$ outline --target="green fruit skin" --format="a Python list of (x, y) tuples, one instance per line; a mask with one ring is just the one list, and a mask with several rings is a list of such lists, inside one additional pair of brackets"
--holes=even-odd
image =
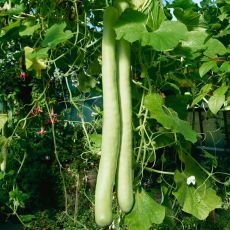
[(103, 110), (104, 108), (103, 116), (102, 139), (101, 152), (101, 156), (96, 186), (95, 199), (95, 220), (98, 225), (103, 227), (112, 223), (112, 196), (115, 179), (120, 143), (120, 131), (121, 133), (119, 102), (118, 85), (116, 65), (116, 46), (115, 33), (113, 29), (113, 26), (118, 17), (118, 12), (116, 8), (112, 7), (107, 7), (104, 12), (104, 27), (102, 43), (102, 73), (103, 95)]
[(118, 181), (117, 179), (118, 185), (117, 187), (118, 191), (118, 201), (120, 208), (123, 212), (129, 212), (132, 208), (134, 200), (133, 195), (133, 181), (132, 158), (132, 150), (133, 152), (132, 143), (132, 107), (131, 96), (130, 73), (130, 44), (122, 38), (118, 43), (118, 58), (119, 80), (119, 93), (120, 97), (121, 119), (122, 130), (121, 135), (121, 144), (119, 157), (118, 172)]

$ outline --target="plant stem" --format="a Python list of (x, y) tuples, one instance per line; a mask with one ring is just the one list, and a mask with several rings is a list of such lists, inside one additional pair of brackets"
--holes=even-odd
[(152, 168), (146, 167), (144, 169), (149, 171), (154, 172), (161, 174), (170, 175), (174, 175), (175, 173), (174, 172), (170, 172), (158, 170)]

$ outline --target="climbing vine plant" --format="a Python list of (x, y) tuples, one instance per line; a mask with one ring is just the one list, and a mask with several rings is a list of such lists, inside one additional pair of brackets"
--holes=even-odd
[[(116, 3), (111, 1), (86, 0), (88, 1), (68, 0), (44, 1), (0, 0), (0, 128), (1, 132), (0, 145), (1, 152), (0, 157), (1, 168), (0, 179), (0, 200), (1, 214), (4, 220), (15, 217), (27, 228), (55, 226), (59, 229), (67, 227), (74, 229), (99, 229), (94, 220), (94, 200), (95, 180), (101, 155), (102, 126), (103, 120), (103, 96), (101, 71), (103, 62), (101, 49), (103, 29), (103, 11)], [(130, 45), (130, 76), (132, 108), (133, 156), (133, 184), (134, 204), (128, 213), (121, 212), (116, 197), (116, 188), (113, 192), (113, 218), (110, 228), (117, 229), (146, 230), (151, 229), (190, 228), (186, 222), (187, 218), (194, 218), (193, 223), (199, 225), (211, 216), (218, 216), (218, 210), (229, 210), (229, 172), (227, 166), (227, 156), (219, 156), (217, 151), (211, 152), (204, 148), (200, 151), (197, 146), (205, 146), (205, 130), (197, 129), (196, 112), (202, 111), (208, 116), (217, 116), (221, 113), (225, 114), (225, 148), (229, 146), (227, 134), (229, 129), (227, 114), (230, 107), (229, 91), (230, 53), (229, 40), (230, 1), (218, 1), (204, 0), (198, 5), (189, 0), (159, 1), (130, 1), (128, 8), (121, 13), (112, 28), (116, 41), (123, 40)], [(44, 209), (55, 209), (52, 213), (54, 222), (41, 222), (46, 218), (41, 214)]]

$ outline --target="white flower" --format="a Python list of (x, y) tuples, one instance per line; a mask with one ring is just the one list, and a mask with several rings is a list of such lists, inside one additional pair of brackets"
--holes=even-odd
[(191, 175), (193, 176), (188, 177), (187, 180), (187, 185), (193, 184), (194, 186), (196, 182), (196, 180), (195, 176)]

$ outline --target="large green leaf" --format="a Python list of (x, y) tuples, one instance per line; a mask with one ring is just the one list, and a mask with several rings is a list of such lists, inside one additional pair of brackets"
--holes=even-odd
[[(185, 169), (182, 173), (178, 171), (175, 172), (174, 178), (176, 185), (176, 189), (173, 193), (183, 210), (184, 211), (191, 214), (201, 220), (204, 220), (212, 210), (216, 209), (221, 207), (222, 202), (220, 197), (215, 194), (217, 193), (213, 190), (211, 181), (207, 180), (207, 176), (205, 172), (201, 169), (199, 163), (190, 155), (186, 154), (182, 151), (179, 156), (180, 156), (180, 160), (184, 163)], [(190, 176), (195, 176), (195, 185), (192, 184), (188, 185), (187, 180)]]
[(161, 224), (163, 221), (165, 217), (165, 207), (164, 207), (155, 201), (142, 189), (141, 192), (137, 192), (135, 195), (135, 203), (133, 208), (131, 212), (125, 216), (125, 224), (127, 225), (130, 230), (148, 230), (152, 225), (153, 224)]
[(55, 24), (46, 31), (45, 37), (42, 43), (43, 48), (44, 47), (48, 47), (53, 48), (57, 45), (66, 41), (72, 37), (73, 35), (73, 33), (69, 30), (64, 31), (64, 30), (66, 27), (66, 23), (64, 22), (60, 24)]
[(229, 87), (224, 84), (222, 86), (214, 91), (212, 96), (210, 98), (208, 102), (209, 108), (213, 114), (215, 114), (220, 110), (223, 105), (225, 101), (225, 93), (227, 92), (228, 88)]
[(218, 54), (219, 55), (224, 55), (227, 51), (227, 50), (223, 44), (218, 40), (213, 38), (210, 39), (206, 42), (204, 46), (206, 49), (204, 53), (205, 55), (210, 57), (214, 57)]
[(191, 31), (187, 33), (187, 38), (186, 40), (182, 42), (182, 46), (188, 48), (190, 48), (192, 52), (195, 52), (199, 50), (203, 49), (203, 47), (205, 40), (207, 37), (208, 36), (206, 32), (204, 31)]
[(145, 98), (144, 104), (146, 108), (150, 111), (150, 116), (158, 121), (164, 128), (172, 130), (173, 132), (182, 134), (186, 140), (190, 141), (193, 143), (195, 143), (197, 139), (197, 134), (192, 128), (188, 122), (180, 119), (177, 114), (176, 112), (171, 109), (164, 106), (164, 110), (163, 107), (163, 100), (161, 96), (157, 94), (153, 93), (155, 94), (148, 94)]
[(185, 25), (177, 21), (165, 21), (160, 25), (159, 29), (153, 32), (143, 32), (141, 42), (142, 46), (152, 46), (155, 50), (160, 51), (164, 51), (172, 49), (176, 47), (180, 41), (186, 39), (187, 33), (187, 29)]
[(118, 21), (115, 25), (114, 28), (118, 39), (123, 38), (131, 43), (138, 40), (141, 41), (141, 46), (152, 46), (156, 50), (160, 51), (164, 51), (172, 49), (176, 47), (180, 41), (186, 39), (187, 33), (187, 29), (185, 25), (180, 22), (176, 21), (163, 21), (158, 29), (153, 32), (148, 32), (146, 26), (147, 20), (147, 16), (140, 12), (134, 10), (128, 9), (123, 13)]
[(164, 8), (161, 1), (153, 1), (153, 5), (149, 15), (147, 24), (148, 28), (149, 28), (153, 31), (157, 30), (160, 26), (161, 24), (166, 18), (164, 10)]
[[(175, 191), (173, 193), (182, 208), (183, 211), (191, 214), (197, 218), (201, 220), (202, 220), (206, 219), (210, 212), (215, 209), (217, 208), (221, 208), (221, 206), (222, 202), (220, 197), (216, 195), (216, 192), (204, 182), (201, 184), (197, 181), (195, 185), (190, 184), (189, 186), (187, 183), (187, 179), (192, 175), (196, 177), (197, 176), (193, 174), (189, 174), (181, 173), (177, 170), (175, 173), (174, 179), (177, 187)], [(197, 175), (199, 172), (198, 170)]]
[(118, 21), (115, 25), (114, 27), (117, 37), (117, 39), (121, 39), (122, 37), (126, 40), (130, 42), (133, 42), (141, 39), (142, 35), (143, 32), (147, 32), (145, 25), (146, 25), (147, 21), (147, 16), (144, 14), (138, 11), (130, 9), (127, 9), (121, 16)]

